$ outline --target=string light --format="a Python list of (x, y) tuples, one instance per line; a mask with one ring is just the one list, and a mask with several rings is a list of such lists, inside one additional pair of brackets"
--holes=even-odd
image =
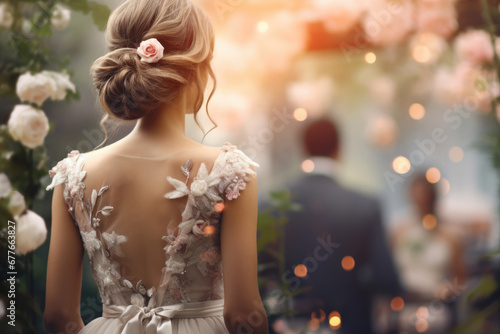
[(447, 179), (443, 178), (439, 181), (441, 192), (444, 196), (445, 195), (449, 193), (451, 188), (450, 183)]
[(402, 310), (403, 310), (405, 304), (403, 298), (398, 296), (396, 297), (394, 297), (391, 301), (391, 309), (394, 311), (398, 312)]
[(313, 161), (309, 159), (307, 159), (303, 161), (301, 165), (302, 170), (306, 173), (310, 173), (314, 170), (315, 166)]
[(429, 327), (429, 324), (427, 320), (425, 319), (418, 319), (416, 323), (415, 327), (417, 331), (417, 332), (422, 333), (427, 331)]
[(346, 256), (342, 259), (341, 264), (343, 269), (347, 271), (351, 271), (355, 266), (355, 260), (350, 256)]
[(298, 264), (294, 269), (295, 276), (302, 278), (307, 276), (307, 267), (303, 264)]
[(412, 119), (416, 120), (420, 120), (424, 118), (426, 113), (426, 111), (422, 104), (416, 103), (415, 103), (411, 105), (409, 109), (409, 114)]
[(395, 172), (399, 174), (405, 174), (409, 172), (411, 168), (411, 164), (409, 160), (406, 157), (400, 156), (393, 160), (393, 164), (392, 165)]
[(335, 311), (334, 311), (330, 313), (329, 318), (329, 322), (330, 328), (336, 330), (340, 328), (341, 326), (341, 318), (339, 312)]
[(432, 56), (431, 57), (431, 52), (430, 50), (427, 46), (423, 45), (417, 45), (419, 46), (414, 47), (412, 51), (412, 55), (414, 60), (417, 62), (422, 63), (426, 63), (430, 61)]
[(366, 53), (364, 58), (366, 63), (370, 64), (374, 64), (376, 62), (377, 58), (376, 54), (372, 52), (367, 52), (369, 53)]
[(432, 214), (428, 214), (424, 216), (422, 222), (424, 228), (428, 230), (434, 230), (437, 224), (437, 218)]
[(453, 147), (452, 147), (449, 152), (449, 157), (451, 161), (457, 163), (462, 161), (464, 157), (464, 153), (463, 149), (457, 146)]
[(426, 178), (428, 182), (433, 184), (437, 183), (441, 179), (441, 175), (440, 171), (436, 168), (434, 167), (432, 167), (428, 169), (426, 173)]
[(326, 319), (326, 315), (325, 313), (321, 308), (319, 311), (319, 317), (318, 319), (317, 314), (318, 312), (312, 312), (311, 317), (312, 320), (319, 320), (317, 321), (322, 322)]
[(265, 21), (259, 21), (257, 25), (257, 30), (261, 33), (266, 33), (269, 29), (269, 24)]
[(320, 324), (319, 320), (315, 319), (310, 319), (308, 323), (308, 329), (311, 331), (317, 331), (319, 329), (320, 325)]
[(299, 108), (295, 110), (293, 115), (295, 119), (296, 120), (301, 122), (306, 120), (308, 116), (308, 115), (307, 111), (303, 108)]

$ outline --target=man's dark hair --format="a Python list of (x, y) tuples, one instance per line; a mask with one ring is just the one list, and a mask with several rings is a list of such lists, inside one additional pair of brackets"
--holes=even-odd
[(311, 156), (321, 156), (336, 157), (339, 151), (339, 146), (340, 139), (338, 130), (335, 123), (328, 119), (324, 118), (319, 120), (314, 121), (307, 126), (303, 134), (304, 147), (307, 154)]

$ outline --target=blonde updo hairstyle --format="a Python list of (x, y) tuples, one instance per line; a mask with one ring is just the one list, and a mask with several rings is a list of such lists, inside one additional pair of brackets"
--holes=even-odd
[[(105, 38), (110, 52), (95, 61), (91, 68), (94, 86), (97, 90), (100, 103), (106, 113), (101, 121), (106, 137), (101, 145), (107, 140), (107, 132), (104, 124), (110, 115), (122, 120), (136, 120), (156, 111), (162, 106), (175, 100), (186, 87), (193, 85), (196, 91), (193, 110), (196, 123), (200, 126), (196, 117), (204, 101), (204, 79), (208, 73), (213, 81), (213, 87), (208, 100), (209, 102), (215, 90), (215, 77), (211, 64), (214, 47), (214, 34), (210, 20), (200, 8), (189, 0), (127, 0), (112, 13), (107, 24)], [(155, 37), (164, 47), (164, 56), (156, 63), (142, 62), (137, 50), (141, 42)], [(209, 119), (216, 125), (207, 112)]]

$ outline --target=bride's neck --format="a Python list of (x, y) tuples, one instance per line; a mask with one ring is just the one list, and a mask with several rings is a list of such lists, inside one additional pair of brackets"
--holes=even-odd
[(185, 115), (188, 108), (188, 99), (187, 94), (183, 93), (171, 103), (148, 115), (138, 120), (133, 130), (129, 135), (129, 136), (135, 140), (145, 141), (152, 144), (157, 144), (174, 143), (185, 138)]

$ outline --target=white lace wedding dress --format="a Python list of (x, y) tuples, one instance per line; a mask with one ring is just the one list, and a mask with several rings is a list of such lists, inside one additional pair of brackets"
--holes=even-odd
[[(141, 333), (189, 333), (193, 334), (228, 333), (222, 316), (224, 295), (219, 231), (225, 201), (236, 199), (256, 172), (251, 166), (259, 166), (230, 142), (226, 142), (220, 150), (215, 161), (207, 159), (200, 148), (189, 149), (160, 158), (135, 157), (115, 154), (100, 154), (88, 159), (88, 155), (73, 151), (49, 172), (52, 179), (47, 191), (63, 183), (63, 195), (87, 253), (103, 304), (103, 315), (87, 324), (79, 333), (87, 334), (114, 333), (132, 334)], [(212, 164), (209, 172), (206, 164)]]

